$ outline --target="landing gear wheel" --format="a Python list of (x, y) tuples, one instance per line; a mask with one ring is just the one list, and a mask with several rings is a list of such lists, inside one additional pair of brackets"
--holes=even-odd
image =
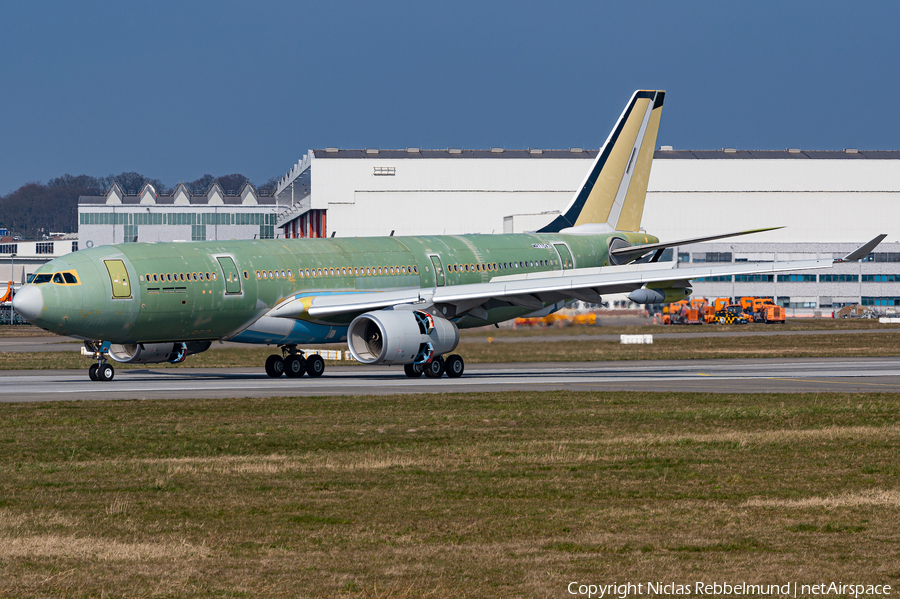
[(285, 367), (283, 359), (277, 355), (270, 355), (267, 359), (265, 365), (265, 370), (267, 375), (273, 378), (279, 378), (284, 372)]
[(455, 354), (448, 357), (445, 362), (445, 369), (446, 373), (449, 378), (457, 378), (463, 375), (465, 367), (463, 358), (460, 356)]
[(105, 382), (112, 381), (114, 377), (114, 368), (109, 364), (104, 364), (98, 367), (97, 372), (98, 379)]
[(318, 378), (324, 373), (325, 367), (324, 359), (317, 355), (311, 355), (306, 360), (306, 371), (309, 376), (313, 378)]
[(92, 364), (89, 368), (89, 377), (91, 381), (99, 381), (98, 373), (97, 372), (98, 368), (98, 364)]
[(441, 377), (444, 373), (444, 361), (442, 357), (438, 357), (433, 359), (430, 363), (424, 365), (424, 373), (427, 378), (432, 378), (436, 379)]
[(421, 377), (424, 371), (424, 365), (420, 364), (405, 364), (404, 367), (404, 371), (407, 377), (412, 378), (417, 378)]
[(305, 374), (306, 362), (302, 356), (298, 355), (288, 355), (283, 361), (283, 369), (286, 376), (290, 378), (296, 378), (301, 377)]

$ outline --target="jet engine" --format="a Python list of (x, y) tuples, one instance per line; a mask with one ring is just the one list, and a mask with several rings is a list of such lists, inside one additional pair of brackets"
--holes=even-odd
[(449, 352), (457, 347), (459, 340), (459, 331), (455, 324), (443, 318), (433, 316), (421, 310), (384, 310), (369, 312), (361, 315), (352, 321), (348, 330), (348, 345), (351, 353), (357, 361), (367, 364), (422, 364), (430, 362), (432, 358)]
[[(211, 345), (211, 341), (163, 343), (111, 344), (109, 348), (109, 356), (114, 360), (122, 363), (145, 364), (168, 362), (173, 363), (178, 363), (182, 361), (188, 356), (206, 351)], [(87, 341), (85, 345), (89, 351), (93, 351), (93, 343), (89, 346)]]
[(670, 303), (682, 300), (691, 294), (693, 290), (689, 287), (665, 288), (645, 288), (647, 287), (633, 291), (628, 297), (630, 300), (638, 304), (657, 304)]

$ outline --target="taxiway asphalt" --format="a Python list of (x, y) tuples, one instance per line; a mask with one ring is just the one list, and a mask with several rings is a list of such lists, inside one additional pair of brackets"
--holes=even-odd
[(563, 390), (582, 391), (679, 391), (733, 393), (811, 392), (900, 392), (900, 357), (894, 358), (824, 358), (602, 362), (584, 363), (471, 364), (461, 379), (408, 379), (400, 367), (369, 367), (361, 366), (329, 367), (322, 378), (270, 379), (259, 368), (235, 369), (118, 369), (112, 382), (91, 382), (85, 370), (26, 371), (0, 371), (0, 402), (72, 400), (265, 397), (274, 396), (331, 396), (376, 394)]

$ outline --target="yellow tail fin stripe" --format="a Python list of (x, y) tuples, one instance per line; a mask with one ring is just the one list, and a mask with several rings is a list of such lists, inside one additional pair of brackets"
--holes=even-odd
[(642, 123), (650, 99), (637, 99), (635, 105), (624, 126), (583, 208), (576, 221), (575, 226), (590, 223), (600, 223), (607, 222), (625, 170), (631, 157), (631, 153)]
[(649, 180), (653, 156), (660, 122), (662, 107), (653, 108), (638, 155), (625, 200), (619, 219), (615, 226), (615, 230), (626, 231), (639, 231)]

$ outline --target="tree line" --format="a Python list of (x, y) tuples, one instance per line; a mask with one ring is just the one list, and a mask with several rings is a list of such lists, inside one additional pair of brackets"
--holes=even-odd
[[(150, 178), (136, 172), (124, 172), (120, 174), (101, 177), (67, 174), (49, 180), (46, 184), (35, 182), (28, 183), (0, 198), (0, 228), (7, 228), (11, 235), (18, 235), (25, 239), (39, 239), (50, 232), (76, 232), (78, 225), (78, 196), (89, 196), (104, 195), (116, 181), (127, 195), (137, 195), (147, 183), (151, 184), (160, 195), (168, 195), (174, 192), (174, 187), (168, 187), (158, 179)], [(196, 180), (184, 183), (192, 195), (204, 194), (216, 181), (226, 194), (235, 194), (250, 180), (242, 174), (232, 174), (216, 177), (206, 174)], [(266, 194), (274, 191), (277, 181), (274, 177), (264, 184), (255, 186), (260, 193)]]

